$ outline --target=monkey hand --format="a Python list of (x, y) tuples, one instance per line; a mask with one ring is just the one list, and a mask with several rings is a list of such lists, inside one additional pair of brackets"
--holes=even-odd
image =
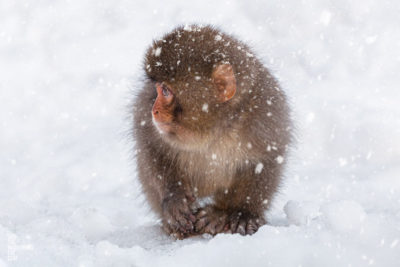
[(195, 230), (197, 234), (202, 234), (206, 233), (208, 234), (215, 235), (222, 232), (227, 232), (229, 229), (228, 219), (228, 215), (225, 211), (217, 209), (211, 205), (203, 208), (198, 211), (196, 215), (196, 219)]
[(175, 194), (173, 196), (165, 198), (162, 204), (162, 208), (163, 212), (162, 215), (163, 227), (166, 232), (170, 235), (176, 238), (181, 239), (189, 236), (193, 234), (194, 228), (194, 223), (196, 219), (190, 207), (191, 203), (195, 200), (190, 196), (185, 196), (184, 194), (180, 195)]

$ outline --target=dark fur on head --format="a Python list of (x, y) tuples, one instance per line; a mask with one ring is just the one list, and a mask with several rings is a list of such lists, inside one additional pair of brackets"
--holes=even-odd
[(228, 62), (235, 67), (239, 79), (242, 72), (248, 68), (249, 64), (255, 61), (255, 57), (249, 53), (249, 49), (246, 45), (214, 28), (210, 26), (204, 26), (190, 25), (192, 26), (179, 27), (162, 37), (161, 39), (154, 41), (152, 46), (148, 50), (145, 57), (145, 70), (148, 77), (157, 81), (166, 81), (185, 80), (197, 76), (206, 77), (210, 77), (214, 66), (221, 62)]

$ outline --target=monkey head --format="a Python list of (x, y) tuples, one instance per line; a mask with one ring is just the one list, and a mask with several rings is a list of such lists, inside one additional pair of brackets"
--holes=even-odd
[(182, 149), (193, 150), (207, 147), (205, 143), (212, 143), (218, 134), (214, 131), (222, 131), (221, 123), (227, 123), (232, 116), (232, 106), (235, 102), (237, 87), (237, 79), (235, 74), (234, 59), (228, 56), (234, 54), (227, 48), (225, 52), (214, 42), (221, 37), (218, 31), (203, 31), (201, 27), (188, 30), (184, 28), (179, 28), (154, 43), (147, 52), (145, 60), (145, 70), (154, 94), (154, 103), (151, 111), (154, 125), (165, 141)]

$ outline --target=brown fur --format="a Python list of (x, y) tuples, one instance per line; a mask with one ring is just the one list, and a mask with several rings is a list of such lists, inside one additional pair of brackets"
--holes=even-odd
[[(147, 79), (134, 104), (134, 133), (136, 140), (139, 177), (152, 208), (162, 217), (165, 231), (179, 238), (205, 233), (214, 234), (225, 231), (244, 234), (253, 234), (264, 222), (264, 212), (269, 206), (280, 183), (285, 156), (291, 137), (289, 111), (284, 94), (276, 81), (245, 44), (209, 26), (192, 25), (187, 28), (179, 27), (153, 43), (146, 53), (144, 67)], [(176, 134), (161, 134), (152, 122), (152, 107), (157, 97), (155, 85), (163, 82), (167, 83), (174, 91), (179, 107), (177, 118), (171, 127)], [(227, 86), (237, 85), (234, 95), (229, 91), (229, 101), (222, 101), (215, 95), (222, 83), (216, 84), (212, 71), (220, 64), (228, 64), (233, 68), (234, 77), (226, 82)], [(204, 207), (199, 207), (197, 200), (202, 197), (213, 197), (214, 203)], [(208, 112), (202, 110), (204, 103), (208, 103)], [(232, 70), (224, 67), (220, 73), (227, 73)]]

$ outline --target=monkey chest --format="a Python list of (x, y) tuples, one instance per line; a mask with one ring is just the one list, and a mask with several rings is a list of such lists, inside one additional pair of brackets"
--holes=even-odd
[(209, 155), (202, 155), (187, 153), (180, 159), (182, 169), (186, 175), (190, 183), (194, 190), (200, 197), (212, 194), (218, 190), (223, 190), (229, 188), (233, 180), (237, 164), (233, 161), (227, 159), (220, 154), (212, 153)]

